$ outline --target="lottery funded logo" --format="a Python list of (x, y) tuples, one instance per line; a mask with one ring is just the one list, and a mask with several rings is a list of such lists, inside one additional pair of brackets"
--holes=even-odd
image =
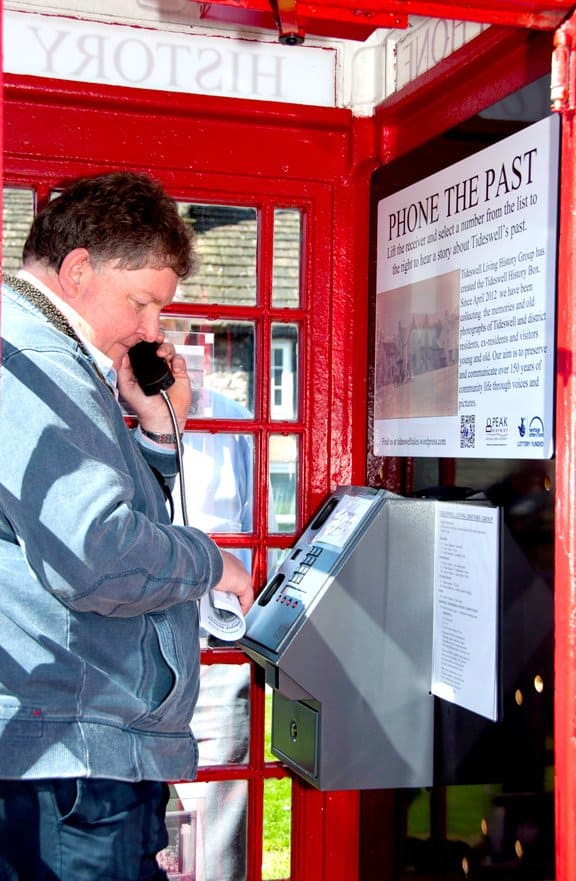
[(522, 447), (530, 447), (541, 448), (544, 444), (544, 424), (541, 416), (534, 416), (530, 418), (526, 417), (521, 417), (517, 427), (519, 438), (517, 442), (517, 446)]

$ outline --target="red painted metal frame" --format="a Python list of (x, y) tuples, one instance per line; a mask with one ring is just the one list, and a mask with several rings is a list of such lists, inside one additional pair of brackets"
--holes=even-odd
[[(238, 3), (233, 0), (217, 0), (211, 3), (200, 3), (200, 0), (191, 0), (200, 6), (199, 21), (207, 24), (232, 23), (253, 29), (261, 29), (271, 31), (277, 30), (281, 43), (298, 44), (307, 34), (338, 39), (366, 40), (376, 28), (405, 28), (407, 24), (407, 16), (397, 12), (376, 11), (372, 13), (361, 12), (356, 16), (349, 10), (336, 7), (326, 8), (318, 4), (303, 4), (297, 1), (293, 13), (287, 14), (284, 6), (275, 0), (258, 2)], [(298, 40), (284, 39), (288, 34), (296, 34), (302, 39)]]
[[(546, 71), (550, 58), (550, 36), (498, 28), (481, 35), (458, 53), (381, 106), (374, 120), (353, 120), (348, 112), (270, 105), (258, 107), (241, 102), (53, 82), (6, 76), (5, 164), (12, 183), (36, 182), (43, 196), (63, 178), (123, 165), (153, 169), (176, 196), (217, 199), (233, 194), (243, 203), (260, 193), (264, 226), (270, 223), (271, 203), (304, 206), (308, 248), (304, 269), (307, 300), (294, 315), (303, 320), (302, 349), (308, 377), (301, 391), (302, 421), (280, 428), (301, 433), (304, 458), (298, 516), (301, 525), (336, 484), (363, 481), (366, 445), (366, 373), (369, 180), (376, 163), (400, 156)], [(562, 311), (558, 402), (557, 537), (557, 729), (558, 881), (574, 881), (576, 870), (573, 833), (575, 822), (575, 679), (576, 656), (574, 576), (576, 449), (574, 355), (576, 344), (574, 256), (575, 231), (573, 111), (564, 115), (560, 307)], [(359, 793), (318, 793), (296, 780), (293, 786), (293, 829), (292, 874), (294, 881), (357, 881)], [(228, 766), (226, 774), (247, 778), (253, 795), (250, 828), (261, 829), (263, 779), (285, 773), (279, 765), (261, 765), (261, 731), (251, 748), (250, 768)], [(262, 273), (264, 308), (254, 315), (266, 329), (278, 316), (268, 301), (269, 279)], [(266, 391), (262, 391), (255, 428), (257, 434), (265, 436)], [(253, 689), (255, 719), (263, 720), (263, 688)], [(261, 853), (253, 840), (249, 877), (256, 879)], [(265, 499), (258, 502), (258, 530), (265, 530)], [(264, 342), (258, 356), (258, 369), (268, 376)], [(237, 664), (237, 654), (219, 658)], [(259, 258), (267, 263), (265, 242)], [(109, 135), (122, 131), (121, 140)], [(210, 768), (210, 776), (224, 773)]]
[(563, 74), (564, 88), (556, 88), (556, 108), (562, 116), (562, 146), (558, 280), (556, 442), (555, 581), (555, 781), (556, 815), (556, 881), (572, 881), (576, 876), (576, 843), (574, 832), (576, 825), (576, 175), (576, 174), (576, 13), (556, 36), (556, 60), (563, 63), (563, 71), (556, 70), (553, 85), (559, 87), (558, 74)]
[[(257, 324), (256, 368), (262, 378), (270, 375), (268, 353), (272, 320), (302, 321), (300, 361), (305, 379), (300, 385), (301, 419), (295, 423), (270, 423), (266, 418), (269, 395), (266, 383), (260, 383), (254, 423), (258, 468), (266, 474), (268, 435), (279, 430), (299, 434), (302, 446), (301, 484), (298, 501), (298, 529), (337, 483), (360, 481), (365, 454), (365, 357), (368, 236), (366, 226), (369, 175), (375, 164), (370, 121), (355, 121), (347, 111), (277, 105), (256, 106), (240, 101), (155, 93), (10, 76), (5, 81), (5, 151), (7, 184), (35, 186), (39, 203), (47, 198), (51, 189), (78, 175), (108, 170), (117, 166), (152, 171), (178, 199), (256, 205), (260, 214), (262, 234), (258, 247), (260, 303), (256, 309), (198, 306), (193, 313), (208, 318), (252, 318)], [(295, 781), (293, 802), (292, 873), (293, 881), (356, 881), (358, 860), (357, 793), (320, 794)], [(261, 860), (262, 795), (265, 780), (288, 773), (280, 764), (263, 762), (264, 691), (260, 671), (255, 671), (251, 710), (254, 721), (249, 765), (202, 769), (200, 779), (246, 779), (251, 797), (248, 822), (251, 833), (248, 878), (259, 879)], [(305, 300), (297, 310), (275, 310), (271, 301), (271, 233), (274, 206), (302, 208), (306, 243), (302, 270)], [(256, 548), (258, 583), (263, 582), (267, 526), (266, 481), (259, 481), (254, 537), (222, 537), (222, 543), (245, 542)], [(241, 663), (245, 656), (229, 652), (206, 656), (211, 662)], [(268, 538), (274, 546), (293, 543), (289, 535)], [(168, 311), (183, 312), (177, 304)]]
[(381, 104), (376, 113), (378, 155), (384, 163), (405, 154), (478, 113), (483, 109), (550, 71), (553, 38), (551, 34), (500, 28), (490, 28)]
[(232, 22), (248, 27), (278, 30), (281, 42), (300, 43), (306, 34), (363, 41), (377, 28), (402, 29), (408, 26), (409, 15), (463, 21), (472, 21), (530, 29), (551, 30), (557, 28), (572, 8), (572, 0), (548, 0), (544, 3), (534, 0), (475, 0), (471, 2), (451, 2), (445, 0), (361, 0), (357, 3), (352, 0), (249, 0), (212, 0), (208, 3), (197, 0), (189, 0), (199, 5), (199, 20), (207, 23)]

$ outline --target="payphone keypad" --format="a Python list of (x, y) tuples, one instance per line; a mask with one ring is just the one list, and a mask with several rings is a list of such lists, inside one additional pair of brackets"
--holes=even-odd
[(269, 651), (271, 656), (281, 653), (313, 611), (325, 589), (329, 587), (354, 544), (351, 539), (376, 516), (383, 499), (382, 491), (363, 487), (347, 487), (329, 499), (304, 533), (298, 543), (265, 588), (247, 615), (247, 637)]
[(267, 588), (263, 593), (266, 605), (271, 605), (265, 618), (258, 619), (252, 624), (251, 637), (275, 652), (279, 651), (281, 645), (288, 632), (294, 632), (294, 626), (300, 617), (304, 620), (306, 612), (325, 584), (333, 565), (336, 554), (333, 550), (319, 545), (310, 545), (304, 549), (296, 547), (281, 569), (284, 577), (276, 581), (276, 590), (270, 594)]

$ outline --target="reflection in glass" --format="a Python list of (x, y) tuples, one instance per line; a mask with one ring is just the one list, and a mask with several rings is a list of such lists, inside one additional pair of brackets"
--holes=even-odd
[(269, 463), (270, 473), (269, 477), (272, 490), (275, 518), (276, 523), (269, 522), (269, 530), (281, 533), (294, 532), (296, 524), (296, 480), (298, 457), (298, 440), (296, 435), (271, 435), (269, 445)]
[(269, 547), (267, 554), (267, 578), (269, 579), (276, 569), (280, 567), (286, 557), (292, 552), (292, 548), (277, 548)]
[(439, 460), (434, 458), (420, 457), (422, 458), (414, 458), (412, 463), (413, 483), (414, 489), (419, 491), (425, 489), (438, 486), (440, 481), (439, 474)]
[(294, 420), (297, 416), (297, 384), (298, 366), (297, 362), (298, 342), (298, 326), (294, 324), (288, 324), (276, 322), (272, 326), (271, 377), (270, 400), (271, 418), (275, 420)]
[(2, 243), (2, 267), (4, 271), (13, 273), (20, 270), (22, 263), (22, 250), (34, 218), (34, 192), (30, 190), (6, 187), (3, 190), (3, 204), (2, 208), (3, 220)]
[(232, 321), (211, 321), (190, 317), (177, 317), (165, 315), (161, 317), (161, 326), (167, 338), (186, 359), (193, 389), (193, 397), (190, 418), (211, 418), (244, 419), (252, 418), (254, 414), (254, 326), (252, 322)]
[(237, 206), (227, 206), (204, 204), (190, 204), (180, 202), (179, 207), (181, 215), (194, 231), (199, 264), (196, 273), (180, 284), (176, 300), (183, 302), (194, 302), (204, 304), (256, 305), (256, 266), (258, 225), (256, 209)]
[[(253, 529), (253, 489), (254, 437), (248, 434), (217, 432), (187, 432), (183, 436), (184, 455), (183, 460), (185, 497), (188, 524), (209, 533), (250, 533)], [(174, 522), (183, 523), (180, 482), (177, 480), (172, 492), (175, 507)], [(251, 570), (251, 557), (249, 549), (236, 549), (247, 569)]]
[(200, 799), (187, 798), (187, 809), (184, 810), (175, 788), (172, 784), (170, 790), (170, 796), (166, 809), (165, 818), (167, 837), (167, 844), (157, 855), (157, 861), (158, 865), (168, 878), (195, 877), (192, 873), (201, 857), (200, 833), (202, 820), (202, 814), (200, 806)]
[(471, 749), (471, 739), (466, 753), (467, 774), (495, 781), (478, 785), (435, 786), (431, 794), (415, 793), (408, 811), (408, 836), (404, 846), (406, 865), (415, 878), (428, 876), (440, 858), (446, 861), (446, 872), (456, 875), (464, 857), (474, 867), (471, 872), (476, 878), (476, 871), (505, 876), (513, 865), (536, 881), (553, 877), (554, 867), (553, 658), (554, 487), (555, 467), (554, 460), (455, 459), (449, 485), (439, 487), (442, 470), (434, 458), (414, 470), (416, 492), (431, 488), (430, 496), (466, 498), (474, 494), (502, 508), (504, 526), (502, 600), (505, 667), (504, 713), (499, 736), (495, 728), (483, 733)]
[(192, 720), (191, 727), (199, 747), (199, 763), (201, 767), (234, 763), (246, 763), (248, 759), (249, 714), (249, 675), (250, 665), (246, 664), (221, 664), (201, 665), (200, 684), (200, 694)]
[(491, 502), (503, 508), (506, 524), (533, 567), (551, 586), (553, 579), (554, 525), (554, 488), (555, 466), (554, 460), (511, 460), (490, 459), (468, 460), (460, 459), (456, 461), (455, 474), (456, 485), (483, 491)]
[[(190, 830), (185, 830), (184, 840), (190, 838), (191, 844), (186, 861), (181, 856), (177, 867), (173, 868), (178, 855), (174, 853), (173, 835), (170, 835), (169, 852), (162, 851), (158, 859), (159, 864), (169, 872), (169, 877), (175, 879), (196, 879), (200, 881), (218, 881), (222, 879), (236, 879), (242, 881), (246, 878), (247, 831), (247, 805), (248, 789), (246, 780), (229, 780), (217, 782), (176, 783), (174, 787), (183, 810), (191, 815), (183, 819), (190, 824)], [(170, 809), (166, 816), (168, 826), (174, 825), (180, 818), (170, 816)], [(170, 859), (170, 869), (165, 862), (166, 857)]]
[[(183, 464), (184, 486), (188, 524), (209, 533), (252, 533), (254, 453), (254, 437), (249, 434), (232, 434), (224, 432), (208, 432), (186, 431), (182, 440), (184, 451)], [(174, 503), (174, 523), (183, 523), (181, 487), (178, 479), (172, 491)], [(243, 548), (238, 553), (247, 569), (251, 568), (250, 550)]]
[(274, 216), (273, 263), (272, 295), (272, 303), (275, 308), (297, 308), (300, 304), (300, 274), (301, 252), (301, 212), (297, 209), (275, 209)]

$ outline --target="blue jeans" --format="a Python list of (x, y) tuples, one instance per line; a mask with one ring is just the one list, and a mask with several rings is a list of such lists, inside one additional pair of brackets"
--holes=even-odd
[(167, 875), (157, 866), (156, 855), (168, 842), (165, 820), (165, 811), (168, 798), (168, 786), (160, 782), (147, 781), (134, 783), (100, 779), (73, 779), (0, 781), (0, 881), (166, 881)]

